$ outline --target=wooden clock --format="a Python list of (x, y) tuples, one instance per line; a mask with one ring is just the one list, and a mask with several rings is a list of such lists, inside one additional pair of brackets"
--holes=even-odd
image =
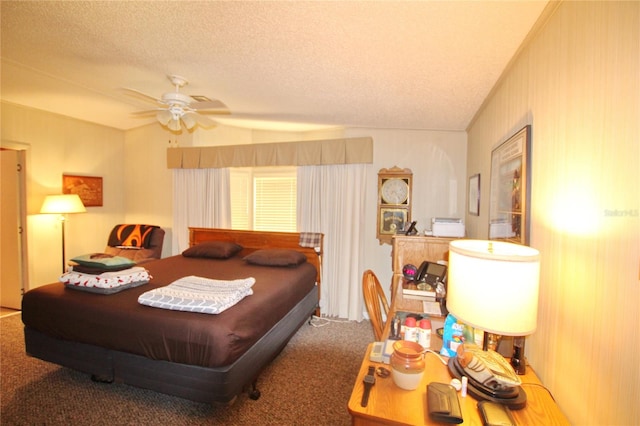
[(390, 244), (392, 236), (403, 229), (411, 223), (412, 179), (412, 173), (410, 169), (404, 169), (395, 167), (388, 169), (381, 169), (378, 173), (378, 200), (377, 223), (377, 237), (381, 245), (384, 243)]

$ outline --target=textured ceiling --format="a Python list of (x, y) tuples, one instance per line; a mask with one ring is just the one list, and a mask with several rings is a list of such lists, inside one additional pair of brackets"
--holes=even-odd
[(150, 122), (154, 119), (135, 117), (131, 113), (150, 108), (150, 104), (122, 93), (120, 88), (129, 86), (156, 97), (173, 89), (165, 75), (178, 73), (191, 81), (182, 92), (222, 100), (233, 113), (219, 122), (241, 125), (247, 120), (265, 120), (276, 128), (289, 128), (283, 123), (296, 123), (295, 129), (317, 126), (339, 126), (406, 129), (464, 130), (546, 6), (547, 1), (376, 1), (288, 2), (170, 1), (36, 1), (1, 1), (1, 95), (3, 100), (127, 130)]

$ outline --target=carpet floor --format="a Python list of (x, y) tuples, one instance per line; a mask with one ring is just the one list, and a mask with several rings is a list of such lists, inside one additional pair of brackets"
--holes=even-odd
[(278, 357), (263, 372), (258, 381), (261, 398), (252, 401), (245, 392), (230, 406), (202, 404), (121, 384), (104, 384), (92, 382), (88, 375), (30, 357), (25, 354), (21, 315), (0, 318), (0, 425), (216, 425), (349, 425), (351, 420), (346, 406), (367, 346), (374, 338), (370, 322), (313, 320), (315, 326), (304, 324)]

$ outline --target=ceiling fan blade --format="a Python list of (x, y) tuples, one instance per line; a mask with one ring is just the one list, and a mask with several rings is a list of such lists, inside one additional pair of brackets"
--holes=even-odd
[(197, 113), (203, 115), (229, 115), (232, 113), (228, 110), (198, 110)]
[(210, 109), (228, 109), (228, 107), (222, 102), (218, 100), (208, 100), (210, 101), (206, 101), (194, 102), (190, 103), (189, 107), (195, 110)]
[(135, 89), (129, 88), (120, 88), (119, 90), (128, 95), (141, 99), (145, 101), (154, 103), (159, 104), (163, 104), (162, 100), (149, 95)]
[(216, 122), (200, 114), (195, 112), (188, 112), (183, 115), (182, 119), (185, 123), (185, 124), (193, 122), (190, 120), (195, 120), (195, 122), (205, 128), (209, 127), (213, 127), (217, 125)]
[(163, 108), (158, 108), (154, 109), (141, 111), (132, 112), (131, 114), (135, 116), (141, 116), (152, 115), (164, 110)]

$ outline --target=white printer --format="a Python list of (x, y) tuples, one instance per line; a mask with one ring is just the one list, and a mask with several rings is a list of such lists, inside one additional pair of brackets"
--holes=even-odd
[(458, 218), (432, 218), (432, 235), (436, 237), (458, 237), (463, 238), (465, 235), (465, 228), (462, 219)]

